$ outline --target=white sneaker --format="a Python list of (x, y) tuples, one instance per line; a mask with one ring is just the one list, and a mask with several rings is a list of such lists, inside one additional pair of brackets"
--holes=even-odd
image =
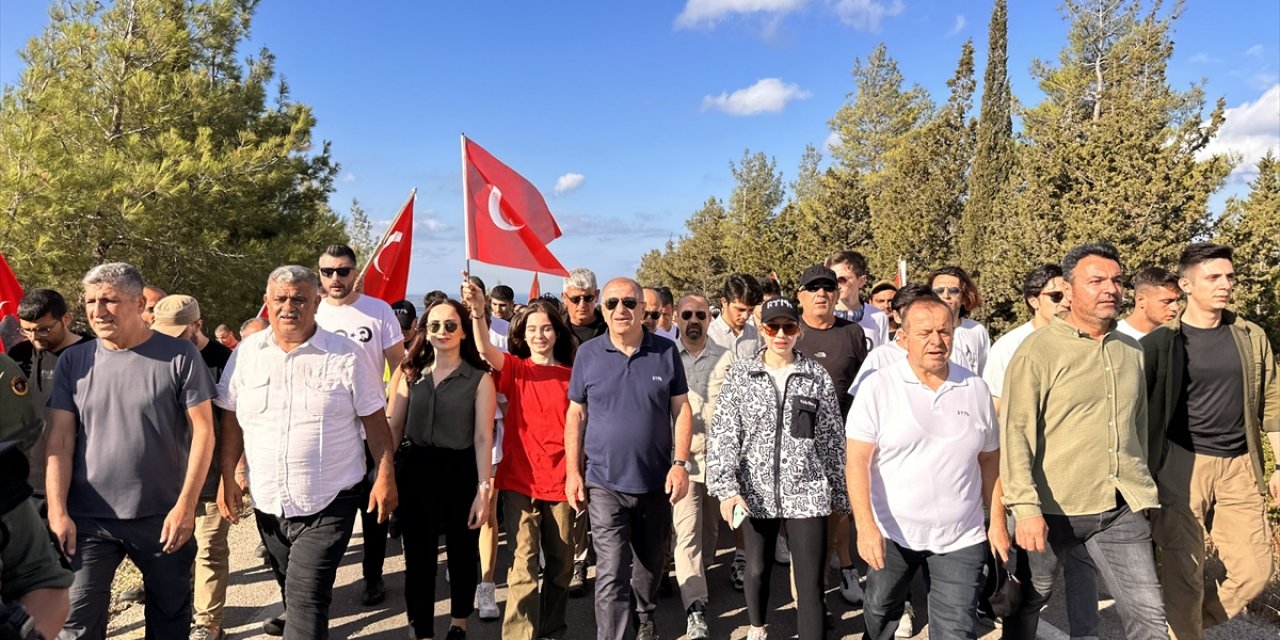
[(791, 563), (791, 556), (786, 536), (778, 536), (775, 552), (775, 562), (782, 565), (787, 565)]
[(910, 603), (907, 603), (897, 629), (894, 635), (895, 638), (910, 638), (914, 636), (914, 622), (913, 609)]
[(475, 599), (476, 601), (475, 606), (478, 611), (478, 617), (482, 620), (488, 621), (497, 620), (500, 616), (500, 611), (496, 603), (495, 584), (491, 582), (477, 584)]
[(767, 632), (765, 628), (761, 627), (749, 627), (746, 637), (746, 640), (767, 640)]
[(863, 591), (859, 584), (859, 577), (855, 567), (852, 566), (841, 570), (841, 578), (840, 593), (845, 600), (852, 605), (861, 605), (864, 597)]

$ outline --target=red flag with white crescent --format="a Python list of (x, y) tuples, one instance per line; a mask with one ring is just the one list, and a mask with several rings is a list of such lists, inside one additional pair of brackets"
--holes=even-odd
[(416, 190), (409, 197), (365, 266), (363, 273), (363, 293), (385, 301), (389, 304), (405, 299), (411, 256), (411, 245), (413, 230), (413, 212)]
[(534, 185), (473, 142), (463, 137), (467, 246), (467, 258), (501, 266), (544, 272), (567, 277), (569, 273), (545, 246), (560, 236), (561, 232), (544, 199)]

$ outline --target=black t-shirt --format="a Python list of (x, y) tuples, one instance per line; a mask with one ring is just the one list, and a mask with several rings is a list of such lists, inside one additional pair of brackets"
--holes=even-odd
[(1201, 454), (1223, 457), (1230, 457), (1248, 453), (1244, 427), (1244, 404), (1243, 375), (1239, 353), (1229, 325), (1221, 325), (1212, 329), (1201, 329), (1182, 324), (1185, 349), (1185, 356), (1182, 395), (1168, 437), (1177, 444)]
[(577, 325), (570, 322), (569, 327), (576, 340), (579, 345), (606, 332), (608, 328), (597, 312), (595, 319), (590, 324), (584, 325)]
[[(219, 461), (220, 451), (220, 443), (218, 436), (221, 430), (221, 410), (214, 404), (213, 409), (215, 444), (213, 455), (208, 473), (200, 494), (200, 498), (206, 500), (216, 499), (219, 483), (221, 476)], [(216, 382), (221, 380), (222, 374), (233, 352), (228, 347), (215, 340), (210, 340), (200, 352), (203, 361)]]
[(853, 400), (847, 392), (861, 365), (867, 357), (867, 344), (864, 331), (858, 324), (837, 317), (833, 326), (827, 329), (816, 329), (806, 324), (801, 320), (804, 330), (795, 348), (806, 356), (822, 364), (832, 378), (841, 409), (842, 418), (847, 416)]

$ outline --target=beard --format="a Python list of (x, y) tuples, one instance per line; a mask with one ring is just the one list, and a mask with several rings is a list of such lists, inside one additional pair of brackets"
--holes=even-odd
[(700, 323), (690, 322), (685, 325), (684, 333), (692, 340), (699, 340), (704, 334), (704, 330)]

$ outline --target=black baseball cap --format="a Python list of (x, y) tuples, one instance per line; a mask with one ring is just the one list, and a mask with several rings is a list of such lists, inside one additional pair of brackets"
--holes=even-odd
[(813, 283), (823, 281), (828, 281), (833, 286), (837, 286), (837, 276), (832, 270), (820, 264), (816, 264), (807, 268), (803, 271), (799, 281), (799, 286), (802, 288)]
[(402, 331), (406, 331), (413, 327), (414, 322), (417, 318), (417, 312), (413, 303), (407, 300), (402, 300), (390, 305), (400, 324)]
[(781, 318), (785, 318), (797, 323), (799, 322), (799, 315), (796, 309), (789, 299), (779, 297), (770, 300), (764, 303), (761, 313), (761, 322), (766, 323)]

